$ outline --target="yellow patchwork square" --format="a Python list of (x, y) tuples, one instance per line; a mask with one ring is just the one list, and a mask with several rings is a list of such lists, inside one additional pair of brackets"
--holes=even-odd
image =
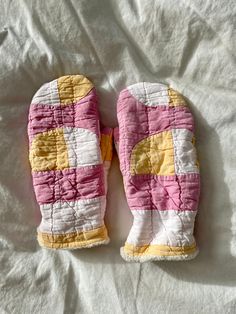
[(93, 85), (87, 78), (82, 75), (70, 75), (61, 77), (57, 80), (58, 86), (58, 91), (61, 105), (66, 105), (74, 103), (80, 100), (86, 96), (90, 91), (93, 87)]
[(183, 96), (176, 91), (171, 88), (168, 88), (168, 95), (170, 100), (169, 103), (170, 106), (186, 106), (186, 103), (184, 99), (183, 100)]
[(169, 175), (175, 175), (174, 157), (174, 153), (172, 133), (171, 131), (165, 131), (148, 137), (136, 144), (131, 153), (130, 170), (132, 175), (139, 174)]
[(32, 169), (32, 171), (60, 170), (64, 169), (69, 168), (69, 163), (68, 158), (67, 147), (64, 138), (63, 129), (54, 129), (47, 132), (41, 133), (35, 136), (31, 145), (29, 157)]

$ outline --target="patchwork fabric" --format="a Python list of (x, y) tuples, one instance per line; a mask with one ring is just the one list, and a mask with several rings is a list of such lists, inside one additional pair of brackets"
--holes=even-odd
[(119, 127), (114, 133), (120, 161), (120, 166), (123, 176), (127, 200), (134, 218), (132, 227), (126, 242), (121, 251), (123, 258), (128, 261), (143, 261), (172, 259), (177, 260), (190, 259), (195, 257), (198, 251), (193, 234), (195, 217), (197, 212), (199, 196), (199, 170), (194, 143), (194, 124), (192, 115), (183, 97), (177, 92), (164, 84), (150, 83), (143, 82), (133, 85), (124, 90), (120, 94), (117, 107)]
[(77, 248), (88, 247), (108, 243), (109, 240), (104, 222), (104, 216), (106, 205), (107, 177), (112, 157), (112, 129), (100, 127), (98, 117), (96, 92), (91, 82), (85, 77), (81, 75), (64, 76), (43, 85), (34, 96), (30, 106), (28, 130), (30, 149), (29, 155), (36, 198), (42, 215), (41, 223), (38, 228), (38, 240), (40, 245), (49, 248)]

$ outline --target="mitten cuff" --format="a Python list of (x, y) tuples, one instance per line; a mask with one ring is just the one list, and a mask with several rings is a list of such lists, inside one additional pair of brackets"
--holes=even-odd
[(195, 243), (190, 246), (178, 246), (156, 245), (148, 245), (138, 246), (127, 243), (125, 243), (125, 246), (121, 248), (121, 255), (124, 260), (134, 262), (158, 261), (163, 260), (170, 260), (177, 261), (190, 260), (196, 257), (199, 251)]
[(131, 229), (125, 245), (121, 249), (121, 254), (124, 259), (128, 261), (137, 261), (139, 262), (165, 260), (189, 260), (194, 258), (198, 253), (198, 249), (193, 234), (194, 223), (196, 214), (196, 211), (167, 210), (163, 211), (153, 210), (133, 210), (132, 213), (134, 217), (133, 225)]
[(60, 249), (73, 249), (88, 248), (105, 244), (109, 244), (109, 239), (105, 225), (100, 227), (92, 230), (82, 231), (77, 231), (70, 233), (61, 234), (43, 233), (38, 231), (38, 236), (37, 236), (40, 246), (49, 248)]

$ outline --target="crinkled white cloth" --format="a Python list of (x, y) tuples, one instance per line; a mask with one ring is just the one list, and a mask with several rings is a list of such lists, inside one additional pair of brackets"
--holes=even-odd
[[(0, 221), (0, 313), (15, 313), (151, 313), (234, 313), (236, 306), (236, 170), (236, 141), (235, 137), (236, 109), (236, 70), (235, 1), (199, 0), (194, 1), (154, 0), (127, 1), (123, 0), (86, 1), (26, 0), (18, 1), (0, 0)], [(31, 98), (41, 85), (63, 75), (76, 73), (86, 75), (96, 86), (99, 94), (101, 120), (105, 125), (116, 126), (116, 101), (119, 91), (126, 86), (140, 81), (161, 82), (170, 85), (184, 95), (188, 100), (196, 122), (197, 149), (201, 166), (201, 202), (196, 228), (196, 237), (201, 252), (195, 260), (187, 262), (167, 262), (139, 264), (129, 264), (123, 261), (119, 253), (119, 247), (123, 245), (131, 225), (131, 215), (126, 203), (117, 158), (114, 159), (109, 180), (109, 192), (107, 214), (107, 225), (112, 242), (106, 247), (72, 251), (50, 251), (39, 247), (36, 240), (36, 226), (39, 220), (38, 210), (33, 191), (28, 159), (27, 116)]]

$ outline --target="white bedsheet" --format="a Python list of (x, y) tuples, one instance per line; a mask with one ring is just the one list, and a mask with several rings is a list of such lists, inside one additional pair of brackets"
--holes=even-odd
[[(200, 0), (190, 1), (159, 0), (115, 1), (102, 0), (58, 1), (0, 0), (0, 203), (0, 313), (56, 313), (116, 313), (187, 313), (236, 313), (236, 307), (236, 148), (235, 131), (236, 115), (236, 64), (235, 1)], [(120, 259), (119, 250), (127, 236), (132, 220), (124, 195), (117, 157), (113, 160), (109, 181), (109, 190), (106, 220), (112, 242), (107, 246), (84, 250), (66, 251), (52, 251), (40, 248), (36, 241), (36, 227), (39, 217), (32, 186), (28, 156), (27, 123), (28, 108), (33, 95), (42, 84), (64, 74), (84, 74), (95, 83), (100, 99), (100, 112), (102, 123), (116, 127), (116, 101), (119, 91), (127, 85), (141, 81), (169, 83), (188, 99), (196, 122), (197, 149), (201, 166), (201, 199), (196, 227), (196, 235), (201, 254), (194, 260), (187, 262), (166, 262), (138, 264), (129, 264)]]

